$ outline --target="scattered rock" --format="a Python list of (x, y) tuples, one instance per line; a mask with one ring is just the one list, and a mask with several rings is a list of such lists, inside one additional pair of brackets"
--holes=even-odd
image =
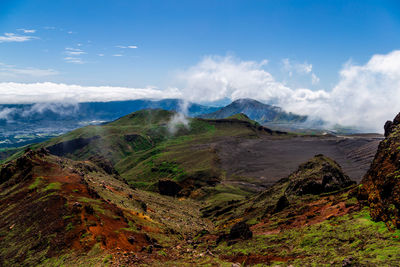
[(251, 230), (250, 229), (249, 225), (242, 221), (237, 223), (232, 227), (228, 236), (228, 237), (230, 240), (237, 239), (244, 239), (244, 240), (252, 238), (253, 234)]
[(131, 244), (133, 244), (135, 242), (135, 238), (133, 236), (129, 236), (128, 238), (128, 242)]
[(342, 267), (347, 267), (354, 266), (354, 261), (353, 257), (347, 257), (349, 258), (345, 258), (342, 262)]
[(274, 211), (274, 213), (277, 213), (283, 210), (288, 207), (289, 207), (290, 204), (286, 196), (284, 195), (282, 196), (281, 196), (276, 204)]
[(78, 208), (82, 207), (82, 204), (78, 202), (75, 202), (73, 205), (74, 208)]
[(86, 213), (90, 214), (94, 214), (94, 210), (92, 206), (88, 205), (85, 205), (84, 208), (86, 212)]

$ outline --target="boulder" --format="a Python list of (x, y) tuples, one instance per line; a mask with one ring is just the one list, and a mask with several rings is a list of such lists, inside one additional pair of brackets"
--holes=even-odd
[(247, 239), (251, 239), (253, 235), (252, 231), (250, 229), (249, 225), (242, 221), (237, 223), (232, 227), (228, 236), (228, 239), (232, 240), (237, 239), (242, 239), (246, 240)]

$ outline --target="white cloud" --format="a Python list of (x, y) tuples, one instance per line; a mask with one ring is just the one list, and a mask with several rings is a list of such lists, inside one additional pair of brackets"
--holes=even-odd
[(128, 48), (125, 46), (119, 45), (115, 46), (118, 48), (124, 49)]
[(287, 97), (291, 93), (291, 89), (285, 86), (281, 83), (275, 80), (273, 76), (262, 68), (266, 63), (266, 61), (259, 62), (251, 61), (241, 61), (232, 57), (206, 57), (201, 62), (185, 71), (178, 73), (177, 78), (177, 82), (182, 91), (184, 97), (189, 100), (194, 101), (216, 101), (227, 97), (232, 99), (243, 98), (253, 98), (263, 100), (267, 99), (270, 100)]
[(41, 83), (17, 83), (10, 82), (6, 83), (0, 83), (0, 104), (13, 103), (40, 103), (65, 102), (72, 103), (83, 102), (129, 100), (147, 98), (159, 99), (166, 98), (176, 98), (181, 96), (181, 94), (177, 89), (171, 88), (165, 90), (161, 90), (153, 87), (141, 88), (116, 87), (112, 86), (86, 86), (62, 84), (49, 82)]
[[(344, 125), (353, 125), (364, 129), (382, 132), (382, 127), (386, 120), (391, 119), (400, 111), (400, 51), (394, 51), (385, 55), (375, 55), (364, 65), (354, 65), (350, 63), (346, 64), (340, 72), (340, 81), (330, 90), (312, 90), (305, 88), (291, 88), (278, 81), (268, 72), (262, 68), (261, 63), (250, 61), (241, 61), (232, 57), (207, 57), (194, 66), (178, 74), (178, 87), (182, 88), (182, 96), (188, 100), (197, 101), (215, 101), (227, 98), (233, 99), (244, 98), (253, 98), (280, 106), (288, 111), (314, 116), (318, 116), (327, 121)], [(312, 73), (312, 66), (304, 65), (303, 70)], [(318, 82), (318, 77), (314, 76), (314, 83)]]
[(0, 110), (0, 119), (7, 120), (9, 120), (13, 112), (17, 111), (16, 110), (15, 108), (2, 108), (4, 109)]
[(122, 57), (124, 55), (120, 54), (115, 54), (112, 56), (117, 57)]
[(135, 49), (139, 47), (135, 45), (131, 45), (129, 46), (128, 47), (128, 48), (133, 49)]
[(13, 33), (4, 33), (4, 35), (2, 36), (0, 36), (0, 43), (9, 42), (24, 42), (29, 41), (35, 39), (37, 39), (37, 37), (24, 35), (20, 35)]
[(398, 50), (384, 55), (374, 55), (365, 65), (355, 65), (348, 62), (340, 72), (340, 81), (332, 90), (329, 105), (329, 112), (326, 112), (326, 116), (331, 120), (343, 124), (348, 124), (355, 123), (355, 124), (381, 130), (385, 121), (393, 118), (400, 110), (400, 51)]
[(18, 31), (22, 31), (24, 33), (34, 33), (37, 31), (34, 29), (18, 29)]
[(98, 56), (103, 57), (105, 55), (103, 54), (98, 54)]

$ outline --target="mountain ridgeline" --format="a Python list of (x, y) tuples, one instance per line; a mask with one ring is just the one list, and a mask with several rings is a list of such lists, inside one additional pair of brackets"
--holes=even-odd
[(243, 113), (253, 120), (254, 120), (261, 124), (270, 123), (303, 123), (307, 120), (307, 116), (303, 116), (291, 113), (285, 112), (282, 108), (270, 105), (268, 105), (252, 99), (239, 99), (226, 106), (214, 112), (198, 116), (202, 118), (217, 119), (221, 119), (232, 116), (239, 113)]

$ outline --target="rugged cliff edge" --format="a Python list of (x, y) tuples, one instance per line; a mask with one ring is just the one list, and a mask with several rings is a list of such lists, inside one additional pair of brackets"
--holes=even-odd
[(360, 185), (358, 198), (369, 206), (372, 219), (376, 221), (384, 221), (388, 227), (395, 227), (400, 228), (400, 112), (393, 121), (387, 121), (384, 127), (385, 131), (385, 138), (379, 145), (378, 150), (369, 170), (363, 179)]

